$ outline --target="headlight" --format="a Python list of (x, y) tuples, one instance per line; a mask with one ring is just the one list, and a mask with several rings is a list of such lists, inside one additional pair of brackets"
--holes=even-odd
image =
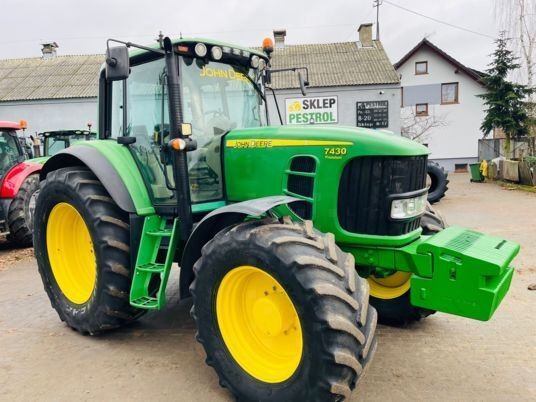
[(207, 53), (207, 48), (205, 44), (203, 43), (197, 43), (195, 46), (194, 51), (195, 49), (195, 54), (199, 57), (205, 57)]
[(392, 219), (406, 219), (418, 216), (424, 213), (426, 208), (427, 192), (421, 195), (413, 198), (397, 199), (393, 200), (391, 204), (391, 210), (390, 215)]
[(261, 58), (259, 61), (259, 70), (264, 70), (266, 66), (266, 64), (265, 60)]
[(223, 54), (223, 53), (221, 48), (217, 46), (213, 46), (211, 49), (211, 53), (213, 60), (215, 60), (217, 61), (221, 59)]
[(260, 60), (258, 56), (257, 55), (253, 55), (251, 58), (250, 65), (251, 63), (251, 67), (255, 68), (255, 69), (259, 67), (259, 60)]

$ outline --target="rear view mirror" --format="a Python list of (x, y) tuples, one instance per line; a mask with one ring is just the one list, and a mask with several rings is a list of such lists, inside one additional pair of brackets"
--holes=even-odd
[(308, 86), (308, 82), (305, 81), (301, 71), (297, 71), (299, 81), (301, 92), (303, 96), (306, 96), (306, 86)]
[(128, 49), (126, 46), (119, 46), (115, 47), (108, 47), (106, 53), (106, 67), (105, 72), (107, 81), (113, 81), (122, 80), (128, 78), (130, 71)]

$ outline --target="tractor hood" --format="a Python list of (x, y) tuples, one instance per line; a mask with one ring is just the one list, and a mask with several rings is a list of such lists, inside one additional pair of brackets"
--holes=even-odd
[(293, 148), (335, 146), (344, 146), (347, 150), (348, 156), (371, 155), (411, 156), (426, 155), (430, 152), (426, 147), (398, 135), (383, 131), (352, 127), (321, 125), (307, 126), (289, 126), (267, 127), (231, 130), (225, 138), (225, 148), (248, 148), (252, 149), (281, 148)]
[[(385, 244), (385, 236), (391, 236), (392, 241), (399, 244), (419, 235), (418, 221), (401, 223), (390, 222), (389, 217), (391, 199), (413, 192), (425, 193), (426, 161), (429, 152), (427, 148), (414, 142), (396, 135), (373, 130), (349, 127), (315, 125), (311, 126), (287, 126), (232, 130), (222, 139), (226, 194), (229, 201), (233, 202), (274, 195), (289, 195), (303, 200), (290, 206), (296, 214), (305, 219), (312, 219), (319, 230), (334, 233), (339, 241), (357, 241), (356, 236), (374, 236)], [(365, 211), (371, 223), (361, 227), (364, 218), (356, 215), (353, 211)]]

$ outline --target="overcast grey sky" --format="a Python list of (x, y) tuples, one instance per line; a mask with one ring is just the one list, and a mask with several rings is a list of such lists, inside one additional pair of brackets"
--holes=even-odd
[[(242, 1), (185, 0), (181, 1), (163, 0), (152, 2), (113, 0), (78, 1), (74, 0), (2, 0), (3, 21), (0, 25), (0, 58), (35, 57), (40, 55), (40, 42), (55, 41), (59, 44), (58, 54), (75, 54), (104, 53), (106, 38), (110, 37), (146, 43), (156, 37), (159, 29), (169, 36), (204, 36), (249, 45), (259, 45), (264, 37), (271, 35), (273, 28), (287, 28), (287, 44), (351, 41), (357, 40), (357, 27), (363, 22), (375, 22), (375, 11), (372, 7), (372, 0), (331, 0), (319, 2), (299, 0)], [(488, 55), (493, 51), (493, 39), (446, 26), (384, 3), (380, 8), (381, 39), (392, 62), (396, 61), (426, 35), (431, 41), (469, 67), (484, 69), (489, 61)], [(389, 0), (390, 2), (432, 17), (496, 38), (498, 32), (493, 16), (493, 0)]]

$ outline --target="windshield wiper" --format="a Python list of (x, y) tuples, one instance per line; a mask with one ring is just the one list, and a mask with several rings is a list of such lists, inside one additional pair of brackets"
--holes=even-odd
[(244, 75), (253, 85), (257, 93), (260, 95), (264, 102), (266, 102), (266, 99), (262, 91), (258, 85), (248, 74), (244, 74)]

